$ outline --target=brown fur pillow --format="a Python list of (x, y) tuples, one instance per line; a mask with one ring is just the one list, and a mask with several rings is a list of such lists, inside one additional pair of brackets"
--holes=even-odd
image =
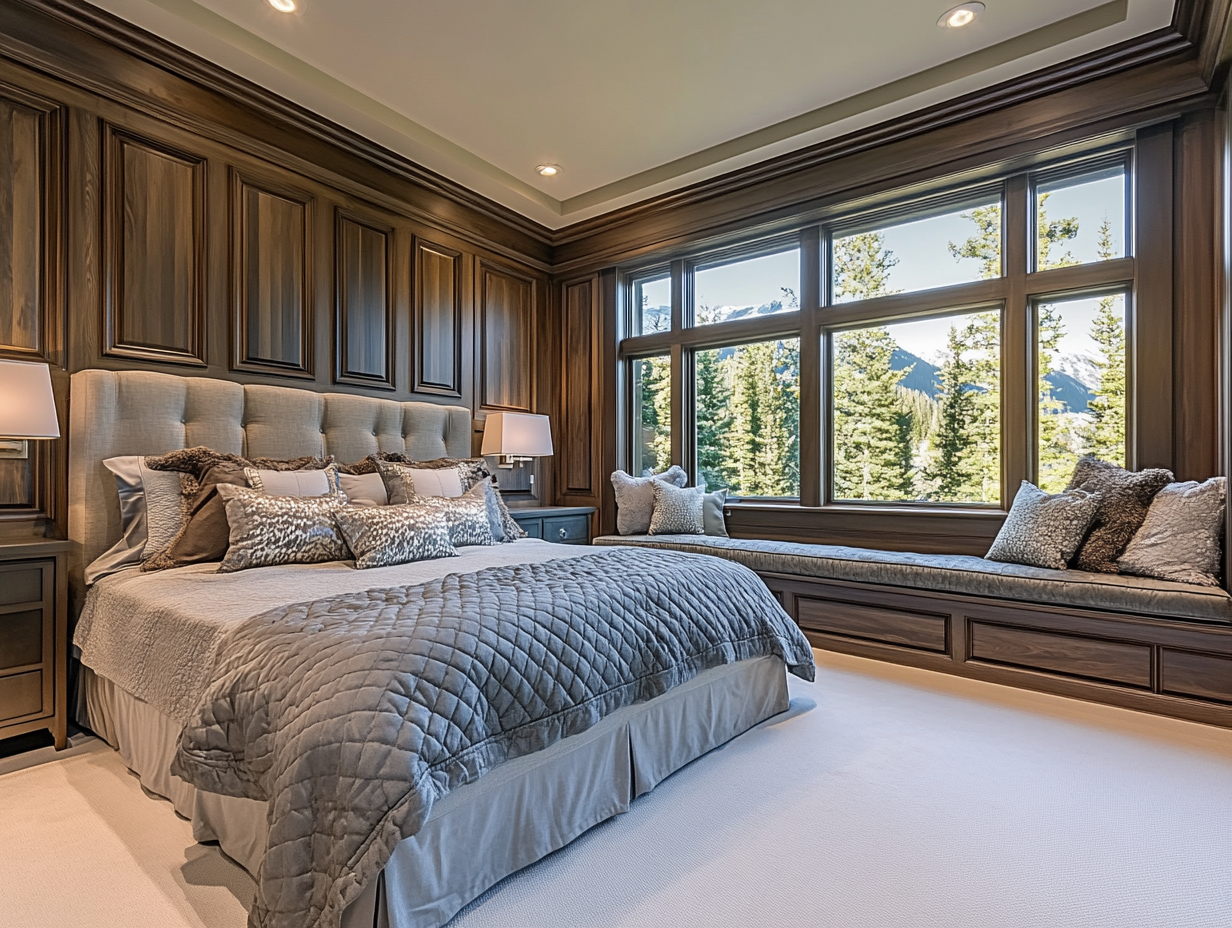
[(1089, 455), (1079, 461), (1067, 489), (1081, 489), (1096, 494), (1099, 500), (1095, 521), (1070, 565), (1074, 569), (1115, 574), (1118, 570), (1116, 562), (1146, 518), (1152, 498), (1174, 479), (1170, 471), (1158, 468), (1132, 472)]

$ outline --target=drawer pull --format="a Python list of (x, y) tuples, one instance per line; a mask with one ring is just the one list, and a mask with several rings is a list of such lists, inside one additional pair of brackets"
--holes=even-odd
[(559, 538), (568, 538), (568, 530), (564, 527), (559, 528)]

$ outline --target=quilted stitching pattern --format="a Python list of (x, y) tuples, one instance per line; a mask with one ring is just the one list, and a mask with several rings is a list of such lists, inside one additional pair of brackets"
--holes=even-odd
[(426, 584), (365, 591), (277, 609), (246, 621), (220, 645), (216, 681), (187, 725), (172, 772), (205, 790), (269, 801), (270, 832), (249, 924), (274, 928), (339, 925), (342, 910), (384, 866), (397, 841), (418, 831), (436, 799), (509, 759), (543, 749), (563, 737), (583, 731), (623, 705), (655, 697), (707, 668), (756, 656), (778, 655), (797, 676), (814, 679), (809, 643), (755, 575), (744, 567), (712, 557), (615, 548), (602, 555), (452, 574)]

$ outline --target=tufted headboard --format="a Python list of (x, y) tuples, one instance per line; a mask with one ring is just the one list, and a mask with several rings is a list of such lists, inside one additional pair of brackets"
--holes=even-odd
[(101, 462), (116, 455), (150, 455), (203, 445), (218, 451), (257, 457), (333, 456), (341, 463), (355, 462), (376, 451), (404, 452), (423, 460), (446, 456), (470, 457), (473, 421), (469, 408), (293, 389), (139, 371), (124, 372), (85, 370), (72, 375), (70, 397), (68, 534), (74, 546), (70, 559), (70, 579), (77, 607), (83, 601), (83, 568), (117, 541), (121, 534), (118, 496), (113, 477)]

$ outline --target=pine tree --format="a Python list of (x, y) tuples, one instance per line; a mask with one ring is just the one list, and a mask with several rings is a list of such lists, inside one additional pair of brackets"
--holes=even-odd
[(798, 341), (785, 342), (762, 342), (737, 347), (729, 361), (732, 368), (732, 424), (729, 443), (734, 474), (732, 489), (742, 495), (759, 496), (789, 496), (797, 494), (799, 486), (798, 413)]
[(721, 362), (719, 350), (702, 350), (695, 354), (696, 376), (697, 412), (696, 422), (698, 466), (701, 479), (711, 490), (725, 487), (732, 488), (735, 482), (730, 445), (734, 417), (731, 406), (732, 390), (729, 378), (731, 365)]
[(884, 235), (878, 231), (853, 235), (833, 241), (834, 289), (836, 300), (847, 296), (856, 299), (865, 299), (897, 292), (887, 287), (892, 269), (900, 263), (892, 250), (884, 248)]
[[(1125, 458), (1126, 432), (1126, 358), (1123, 313), (1117, 310), (1118, 300), (1115, 296), (1101, 298), (1090, 334), (1101, 350), (1095, 364), (1100, 373), (1100, 381), (1095, 395), (1087, 404), (1093, 420), (1087, 439), (1087, 451), (1107, 461), (1123, 466)], [(1111, 225), (1105, 216), (1100, 228), (1098, 247), (1100, 260), (1110, 260), (1114, 254), (1111, 236)]]
[(1053, 363), (1059, 344), (1065, 333), (1063, 321), (1055, 305), (1046, 303), (1038, 305), (1037, 333), (1038, 455), (1038, 484), (1045, 492), (1054, 493), (1065, 490), (1078, 458), (1070, 447), (1062, 419), (1064, 404), (1053, 395), (1052, 385), (1048, 379), (1053, 370)]
[(899, 397), (899, 384), (912, 368), (895, 371), (891, 365), (896, 344), (883, 326), (852, 331), (836, 336), (836, 352), (833, 383), (835, 464), (834, 473), (834, 493), (839, 498), (877, 500), (910, 500), (912, 493), (912, 418)]
[(660, 471), (669, 466), (671, 461), (671, 405), (670, 358), (665, 356), (640, 359), (634, 363), (638, 365), (641, 385), (639, 398), (640, 412), (640, 435), (642, 473)]

